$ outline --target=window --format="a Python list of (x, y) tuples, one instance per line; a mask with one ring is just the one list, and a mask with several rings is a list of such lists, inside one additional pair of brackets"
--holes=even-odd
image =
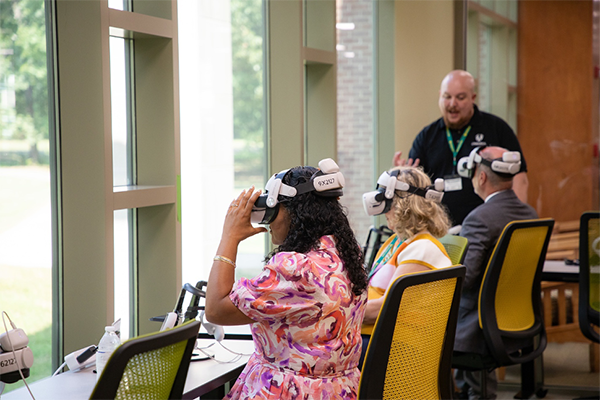
[[(36, 1), (0, 2), (0, 225), (0, 292), (2, 296), (2, 311), (6, 311), (16, 326), (23, 329), (29, 338), (29, 346), (35, 354), (29, 382), (48, 376), (52, 373), (52, 315), (53, 309), (52, 286), (52, 227), (51, 196), (51, 167), (54, 157), (51, 153), (51, 127), (49, 121), (49, 100), (45, 8), (46, 2)], [(20, 381), (5, 390), (12, 390), (22, 385)], [(3, 324), (0, 332), (4, 332)]]
[[(264, 188), (266, 167), (264, 92), (263, 40), (264, 20), (261, 0), (233, 0), (229, 2), (213, 0), (206, 2), (178, 2), (179, 49), (182, 194), (182, 282), (194, 283), (207, 279), (220, 238), (223, 220), (228, 205), (243, 190), (253, 185), (258, 189)], [(237, 275), (254, 276), (262, 269), (266, 235), (257, 235), (241, 243), (237, 258)]]
[(468, 1), (467, 54), (467, 69), (476, 79), (477, 102), (481, 110), (490, 112), (502, 118), (516, 131), (517, 96), (516, 92), (517, 84), (517, 1), (485, 1)]
[[(121, 37), (112, 36), (109, 40), (110, 54), (111, 100), (112, 157), (113, 163), (113, 187), (133, 186), (137, 183), (135, 152), (134, 106), (132, 93), (133, 71), (132, 65), (133, 55), (133, 40)], [(121, 340), (125, 339), (135, 335), (137, 327), (137, 314), (131, 311), (136, 310), (136, 296), (137, 260), (134, 256), (134, 250), (136, 246), (135, 209), (115, 210), (113, 223), (114, 237), (114, 319), (121, 319)]]

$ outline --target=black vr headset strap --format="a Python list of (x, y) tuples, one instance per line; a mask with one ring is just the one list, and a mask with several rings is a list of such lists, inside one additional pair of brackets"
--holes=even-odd
[(309, 181), (293, 186), (296, 190), (298, 195), (312, 191), (315, 191), (317, 196), (328, 197), (338, 197), (342, 195), (341, 190), (343, 188), (339, 187), (321, 191), (318, 191), (315, 185), (314, 181), (317, 177), (329, 175), (321, 170), (317, 170), (311, 177)]
[(426, 194), (428, 190), (428, 188), (425, 189), (417, 187), (411, 186), (413, 185), (409, 185), (408, 184), (409, 188), (407, 191), (407, 192), (418, 195), (424, 198), (426, 197)]

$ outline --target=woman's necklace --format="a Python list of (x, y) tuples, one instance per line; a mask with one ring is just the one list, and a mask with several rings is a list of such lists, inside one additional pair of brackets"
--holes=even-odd
[(368, 277), (369, 279), (376, 273), (379, 268), (387, 263), (392, 257), (395, 253), (398, 248), (402, 243), (403, 241), (399, 240), (397, 235), (382, 253), (379, 257), (374, 263)]

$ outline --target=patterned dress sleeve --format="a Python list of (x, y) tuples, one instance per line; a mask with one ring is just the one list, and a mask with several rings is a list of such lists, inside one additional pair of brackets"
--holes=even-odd
[(290, 253), (282, 252), (276, 254), (265, 267), (261, 274), (252, 279), (242, 278), (235, 283), (230, 294), (230, 298), (236, 307), (252, 320), (270, 323), (283, 323), (287, 320), (299, 325), (315, 323), (313, 318), (318, 315), (321, 309), (321, 305), (317, 298), (320, 290), (316, 290), (314, 280), (310, 279), (311, 262), (306, 255), (298, 253)]

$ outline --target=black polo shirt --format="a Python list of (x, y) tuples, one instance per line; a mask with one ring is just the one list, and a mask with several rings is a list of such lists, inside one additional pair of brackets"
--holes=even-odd
[[(471, 125), (471, 129), (456, 157), (457, 162), (463, 157), (467, 157), (475, 147), (486, 146), (499, 146), (511, 151), (520, 151), (522, 159), (521, 173), (527, 171), (525, 160), (517, 138), (510, 126), (502, 119), (491, 114), (481, 111), (474, 105), (474, 114), (468, 124), (459, 130), (450, 130), (456, 147), (464, 131)], [(446, 127), (442, 117), (426, 127), (418, 134), (413, 143), (408, 158), (420, 159), (420, 164), (424, 170), (433, 180), (457, 173), (453, 163), (453, 158), (446, 135)], [(471, 180), (466, 178), (462, 178), (462, 191), (445, 192), (442, 202), (448, 209), (453, 225), (462, 224), (463, 220), (471, 210), (484, 202), (474, 191)]]

